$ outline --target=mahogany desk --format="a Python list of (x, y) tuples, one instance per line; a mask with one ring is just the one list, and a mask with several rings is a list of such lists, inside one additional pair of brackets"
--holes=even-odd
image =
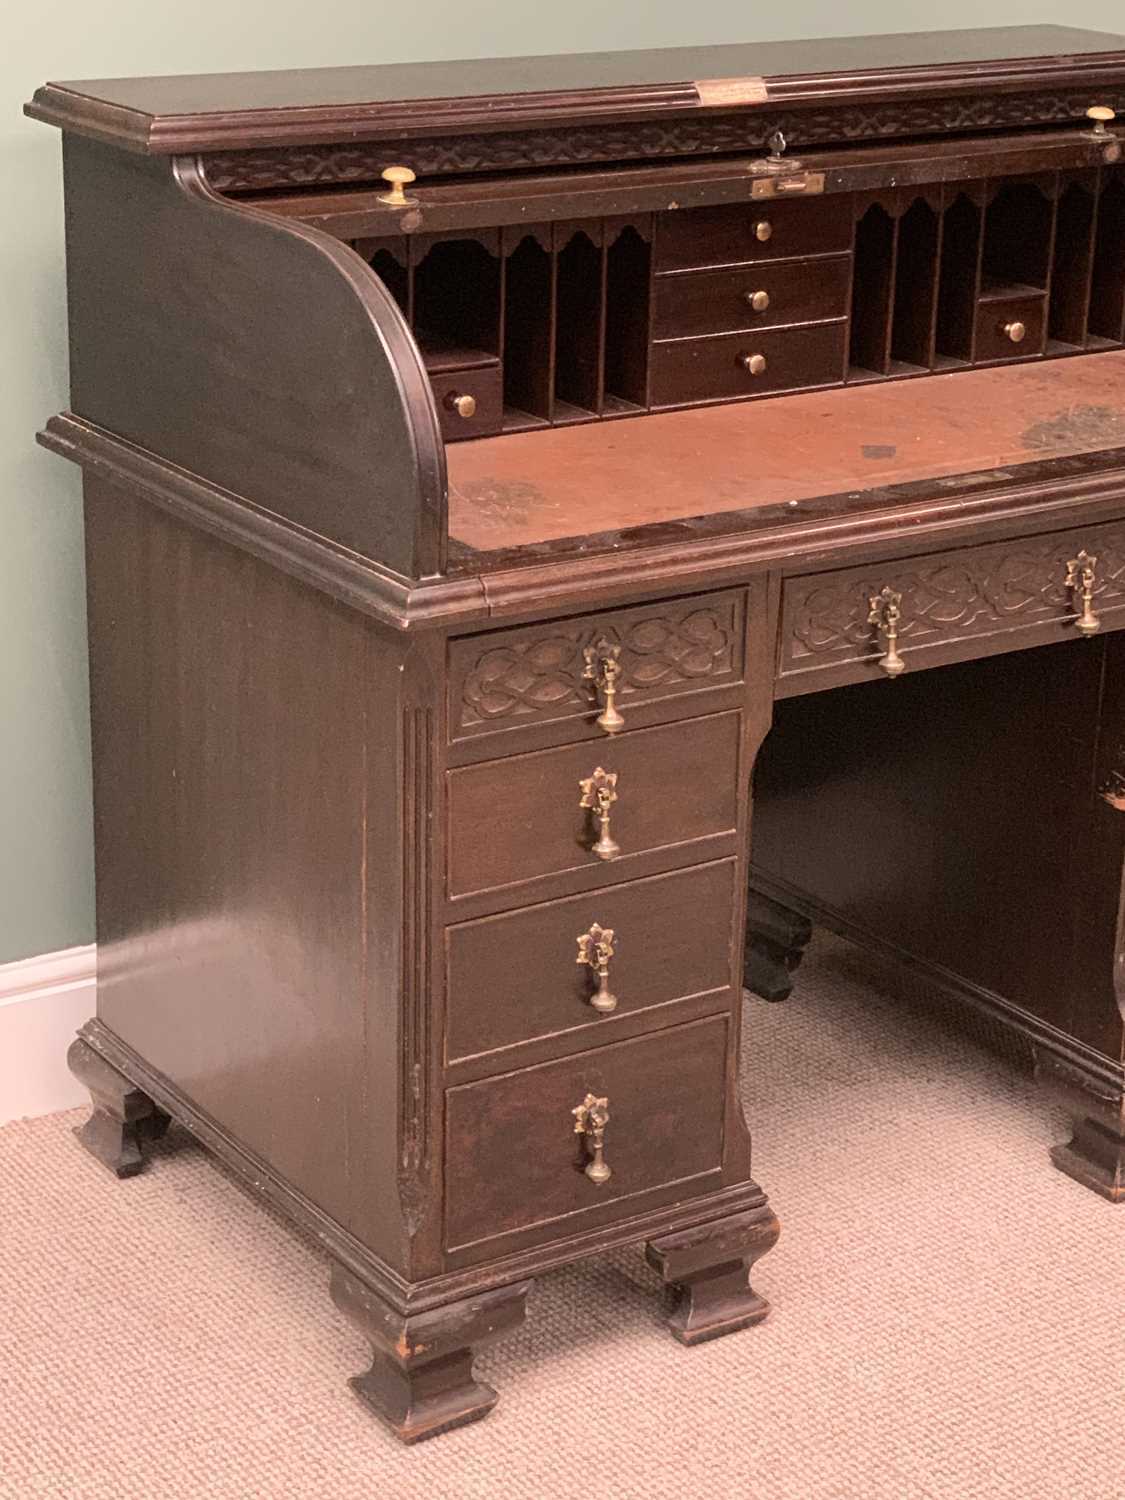
[(64, 129), (73, 409), (50, 420), (40, 440), (83, 466), (86, 515), (97, 861), (98, 1011), (71, 1051), (96, 1105), (81, 1139), (121, 1177), (141, 1169), (145, 1143), (175, 1117), (328, 1251), (334, 1299), (371, 1339), (373, 1368), (352, 1383), (407, 1441), (483, 1416), (497, 1396), (472, 1376), (472, 1349), (516, 1324), (537, 1273), (607, 1247), (644, 1240), (651, 1264), (683, 1292), (670, 1326), (689, 1345), (763, 1318), (747, 1270), (777, 1238), (736, 1091), (749, 885), (752, 983), (781, 995), (812, 915), (866, 939), (1021, 1038), (1042, 1071), (1078, 1090), (1077, 1131), (1055, 1163), (1109, 1198), (1123, 1196), (1125, 1032), (1119, 998), (1125, 787), (1125, 181), (1114, 111), (1125, 105), (1125, 44), (1111, 37), (1047, 27), (586, 57), (45, 85), (27, 111)]

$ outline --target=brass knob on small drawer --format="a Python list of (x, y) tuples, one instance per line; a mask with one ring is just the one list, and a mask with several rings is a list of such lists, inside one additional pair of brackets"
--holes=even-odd
[(1110, 107), (1096, 105), (1088, 108), (1085, 112), (1087, 118), (1094, 122), (1091, 135), (1100, 140), (1109, 139), (1111, 135), (1107, 124), (1116, 118), (1116, 111)]
[(610, 810), (617, 797), (616, 786), (618, 778), (616, 772), (608, 772), (598, 766), (591, 776), (580, 780), (579, 784), (582, 792), (579, 807), (592, 812), (598, 824), (598, 837), (591, 847), (591, 851), (604, 860), (615, 858), (622, 851), (610, 833)]
[(1085, 636), (1091, 636), (1101, 629), (1101, 620), (1092, 607), (1096, 580), (1097, 557), (1082, 549), (1074, 559), (1067, 561), (1064, 586), (1073, 596), (1077, 595), (1078, 613), (1074, 623), (1077, 630)]
[(451, 392), (444, 398), (444, 406), (462, 419), (470, 419), (475, 415), (477, 408), (476, 399), (470, 394)]
[(1018, 344), (1025, 339), (1027, 331), (1025, 323), (1017, 319), (1003, 324), (1001, 332), (1012, 342)]
[(584, 1169), (586, 1176), (597, 1185), (602, 1185), (612, 1177), (612, 1171), (604, 1159), (604, 1136), (609, 1117), (608, 1098), (587, 1093), (583, 1103), (571, 1110), (575, 1120), (574, 1133), (585, 1137), (585, 1148), (590, 1157)]
[(610, 735), (616, 733), (625, 727), (624, 717), (616, 706), (617, 685), (621, 670), (620, 663), (621, 647), (602, 638), (594, 645), (587, 645), (583, 650), (584, 662), (583, 679), (594, 683), (604, 705), (596, 721), (597, 725)]
[(595, 921), (586, 933), (577, 937), (578, 951), (576, 962), (589, 967), (593, 972), (596, 982), (596, 989), (589, 1001), (592, 1008), (606, 1015), (616, 1009), (618, 1001), (609, 988), (609, 961), (614, 955), (614, 929), (604, 929)]
[(394, 208), (403, 208), (416, 205), (417, 199), (404, 193), (405, 186), (416, 181), (416, 175), (412, 169), (402, 165), (390, 165), (379, 174), (391, 187), (387, 193), (377, 195), (377, 201)]
[(754, 312), (764, 312), (770, 307), (770, 297), (768, 292), (763, 289), (745, 293), (745, 299)]
[(901, 593), (886, 586), (877, 594), (870, 596), (868, 623), (874, 625), (885, 640), (885, 649), (879, 660), (879, 666), (886, 675), (892, 678), (902, 674), (906, 668), (906, 664), (899, 652), (897, 645), (902, 599)]
[(757, 241), (764, 243), (771, 239), (773, 231), (773, 227), (771, 222), (765, 218), (754, 223), (754, 235)]
[(742, 355), (739, 362), (750, 374), (756, 376), (764, 373), (767, 367), (766, 357), (760, 353)]

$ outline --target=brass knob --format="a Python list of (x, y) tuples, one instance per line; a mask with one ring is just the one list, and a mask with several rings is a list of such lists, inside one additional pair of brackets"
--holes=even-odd
[(475, 415), (477, 408), (476, 398), (469, 394), (450, 392), (444, 399), (444, 405), (462, 419), (470, 419)]
[(618, 777), (616, 772), (609, 772), (598, 766), (590, 777), (581, 779), (579, 783), (582, 793), (579, 805), (581, 809), (592, 811), (598, 825), (598, 838), (591, 846), (591, 851), (604, 860), (614, 859), (622, 851), (610, 832), (610, 817), (612, 805), (617, 799), (616, 785)]
[(1078, 606), (1079, 611), (1074, 623), (1078, 631), (1086, 637), (1095, 634), (1101, 629), (1101, 622), (1093, 607), (1096, 578), (1097, 557), (1082, 549), (1077, 556), (1067, 562), (1064, 585)]
[(1087, 118), (1094, 122), (1092, 134), (1099, 138), (1108, 138), (1111, 133), (1107, 127), (1109, 122), (1115, 119), (1116, 111), (1107, 106), (1092, 106), (1085, 111)]
[(1024, 340), (1027, 332), (1026, 326), (1022, 321), (1015, 320), (1002, 324), (1002, 332), (1012, 342), (1018, 344)]
[(766, 357), (760, 353), (742, 355), (739, 362), (750, 374), (756, 376), (764, 373), (767, 367)]
[(578, 951), (576, 962), (589, 967), (593, 972), (596, 982), (596, 989), (589, 1001), (591, 1007), (604, 1015), (613, 1012), (619, 1003), (609, 987), (609, 961), (614, 955), (614, 930), (602, 928), (596, 921), (585, 933), (577, 937)]
[(416, 180), (416, 175), (412, 169), (401, 165), (391, 165), (381, 172), (381, 178), (390, 185), (390, 191), (376, 196), (378, 201), (394, 208), (402, 208), (416, 204), (417, 199), (406, 195), (404, 187)]
[(617, 733), (626, 726), (624, 716), (616, 706), (617, 686), (621, 670), (620, 663), (621, 647), (602, 638), (595, 644), (584, 647), (584, 662), (583, 679), (594, 683), (604, 705), (595, 722), (608, 734)]
[(870, 596), (868, 623), (877, 627), (877, 632), (885, 639), (885, 649), (879, 659), (879, 667), (889, 677), (894, 678), (906, 671), (906, 664), (898, 650), (898, 637), (902, 598), (902, 594), (886, 585), (879, 593)]
[(745, 293), (745, 300), (755, 312), (763, 312), (770, 307), (770, 296), (764, 289)]
[(583, 1102), (571, 1110), (575, 1120), (574, 1133), (584, 1136), (585, 1149), (591, 1157), (584, 1169), (586, 1176), (596, 1185), (602, 1185), (612, 1177), (612, 1171), (604, 1159), (604, 1133), (610, 1117), (607, 1097), (598, 1097), (588, 1092)]
[(764, 219), (757, 221), (754, 225), (754, 234), (756, 239), (760, 242), (765, 243), (771, 239), (773, 231), (773, 227), (770, 221)]

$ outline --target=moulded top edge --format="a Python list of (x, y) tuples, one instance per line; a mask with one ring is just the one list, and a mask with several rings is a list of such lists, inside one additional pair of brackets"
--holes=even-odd
[(1033, 26), (553, 56), (45, 83), (25, 109), (29, 116), (143, 152), (162, 153), (357, 140), (398, 132), (415, 136), (529, 126), (553, 120), (570, 122), (806, 103), (988, 87), (1007, 91), (1125, 77), (1125, 37), (1059, 26)]

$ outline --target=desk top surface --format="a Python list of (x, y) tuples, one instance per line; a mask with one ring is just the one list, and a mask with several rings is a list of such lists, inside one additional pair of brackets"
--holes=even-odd
[(703, 79), (751, 77), (776, 78), (1063, 57), (1084, 57), (1123, 49), (1123, 36), (1064, 26), (1041, 25), (715, 45), (711, 46), (304, 69), (68, 81), (59, 87), (153, 115), (263, 108), (287, 109), (352, 104), (655, 85)]
[(482, 553), (726, 513), (737, 530), (739, 511), (759, 520), (772, 509), (788, 524), (801, 519), (802, 504), (828, 496), (844, 497), (862, 509), (872, 491), (978, 473), (995, 480), (1010, 466), (1125, 447), (1125, 350), (1075, 358), (825, 390), (769, 400), (731, 403), (476, 440), (448, 446), (450, 537)]
[(1043, 25), (546, 56), (59, 82), (44, 84), (26, 109), (35, 118), (153, 152), (259, 143), (281, 127), (286, 144), (322, 139), (326, 128), (348, 128), (353, 140), (409, 125), (423, 135), (454, 127), (490, 130), (534, 116), (647, 115), (847, 96), (958, 89), (994, 82), (1005, 88), (1031, 88), (1068, 75), (1125, 70), (1125, 37), (1065, 26)]

